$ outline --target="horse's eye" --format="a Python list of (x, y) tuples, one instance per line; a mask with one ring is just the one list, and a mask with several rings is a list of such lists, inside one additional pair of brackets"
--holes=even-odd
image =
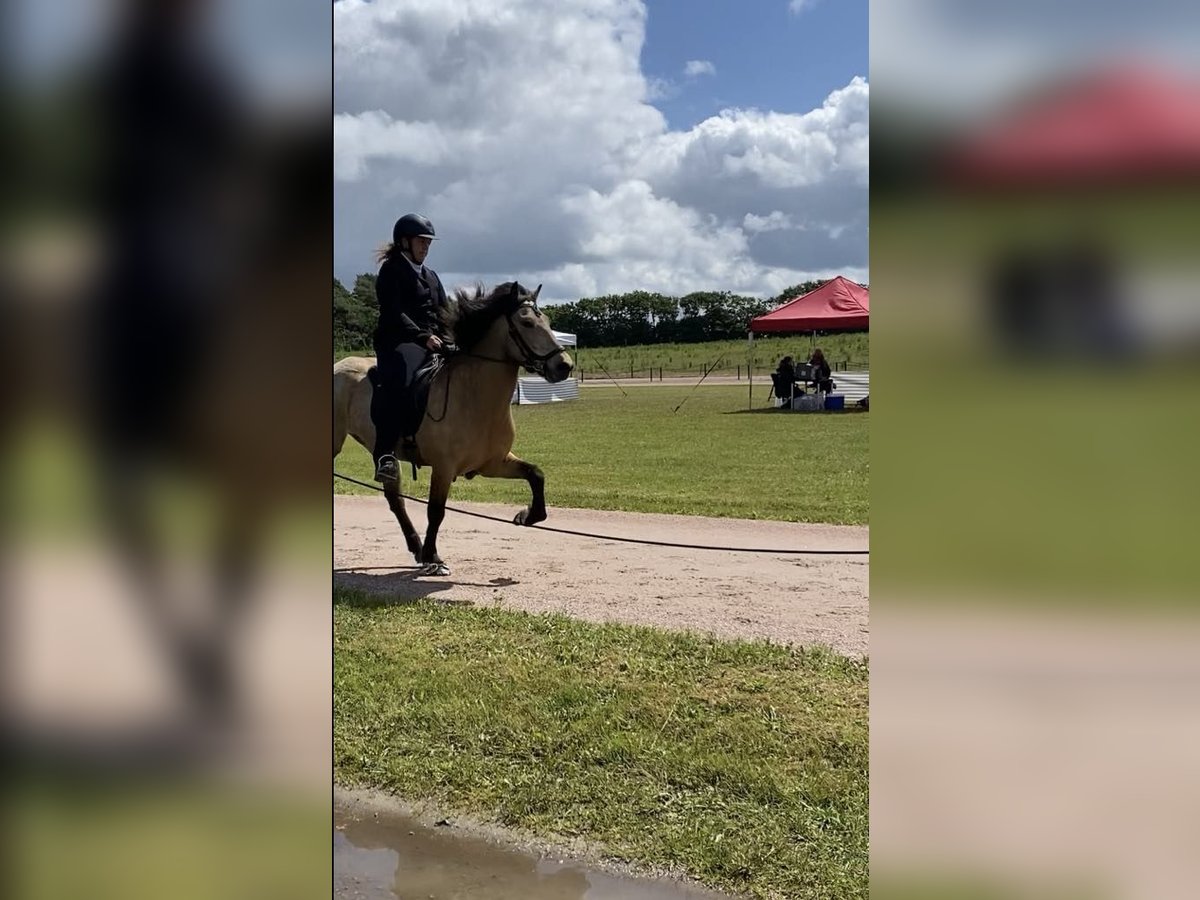
[(522, 321), (522, 325), (527, 328), (531, 328), (534, 327), (534, 323), (527, 320)]

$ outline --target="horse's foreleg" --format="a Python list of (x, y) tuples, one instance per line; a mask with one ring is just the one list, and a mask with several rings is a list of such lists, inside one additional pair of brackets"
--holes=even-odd
[(502, 461), (485, 467), (479, 471), (482, 476), (489, 477), (526, 480), (530, 486), (532, 497), (530, 507), (519, 512), (514, 518), (514, 524), (529, 526), (545, 520), (547, 516), (544, 495), (544, 477), (540, 468), (509, 453)]
[(435, 468), (432, 472), (429, 493), (427, 511), (428, 526), (420, 558), (423, 563), (440, 566), (443, 562), (438, 554), (436, 544), (438, 531), (445, 514), (445, 505), (453, 478)]
[(422, 562), (422, 543), (411, 520), (408, 515), (398, 483), (386, 483), (384, 487), (384, 493), (390, 508), (400, 524), (408, 548), (418, 563)]

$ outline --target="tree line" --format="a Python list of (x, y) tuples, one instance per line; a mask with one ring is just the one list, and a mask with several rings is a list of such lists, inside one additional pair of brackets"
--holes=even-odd
[[(616, 294), (547, 306), (543, 309), (556, 330), (576, 334), (580, 345), (597, 347), (665, 343), (692, 343), (743, 338), (747, 332), (749, 320), (823, 284), (815, 280), (791, 286), (769, 300), (720, 291), (694, 292), (679, 298), (645, 291)], [(375, 274), (361, 274), (356, 277), (352, 290), (348, 290), (335, 278), (333, 284), (333, 319), (335, 348), (339, 350), (362, 350), (371, 347), (371, 335), (378, 315), (374, 292)]]

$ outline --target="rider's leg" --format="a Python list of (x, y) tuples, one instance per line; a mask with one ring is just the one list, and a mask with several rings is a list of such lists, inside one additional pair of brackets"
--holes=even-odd
[(398, 417), (399, 438), (404, 440), (406, 448), (410, 449), (421, 423), (417, 413), (412, 384), (415, 374), (424, 365), (430, 353), (426, 348), (409, 342), (398, 347), (398, 354), (402, 357), (405, 370), (402, 394), (395, 405)]
[(402, 423), (399, 407), (404, 398), (407, 369), (404, 357), (399, 352), (393, 352), (377, 354), (378, 380), (372, 400), (371, 413), (376, 432), (373, 456), (376, 466), (376, 481), (396, 480), (400, 474), (394, 454), (401, 437)]

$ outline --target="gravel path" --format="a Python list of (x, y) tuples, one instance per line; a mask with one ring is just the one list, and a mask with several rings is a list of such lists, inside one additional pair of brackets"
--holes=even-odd
[[(334, 584), (405, 600), (426, 597), (460, 603), (501, 605), (536, 612), (553, 611), (592, 621), (615, 621), (713, 633), (724, 638), (767, 638), (775, 642), (828, 645), (853, 657), (868, 653), (868, 556), (805, 556), (674, 549), (584, 538), (507, 525), (517, 506), (450, 501), (452, 506), (505, 518), (502, 524), (448, 512), (439, 536), (439, 550), (452, 571), (450, 577), (421, 577), (404, 547), (399, 526), (381, 497), (335, 496)], [(764, 547), (786, 549), (867, 549), (869, 528), (551, 508), (547, 526), (616, 536), (726, 547)], [(425, 530), (424, 505), (409, 502), (410, 514), (419, 532)]]

